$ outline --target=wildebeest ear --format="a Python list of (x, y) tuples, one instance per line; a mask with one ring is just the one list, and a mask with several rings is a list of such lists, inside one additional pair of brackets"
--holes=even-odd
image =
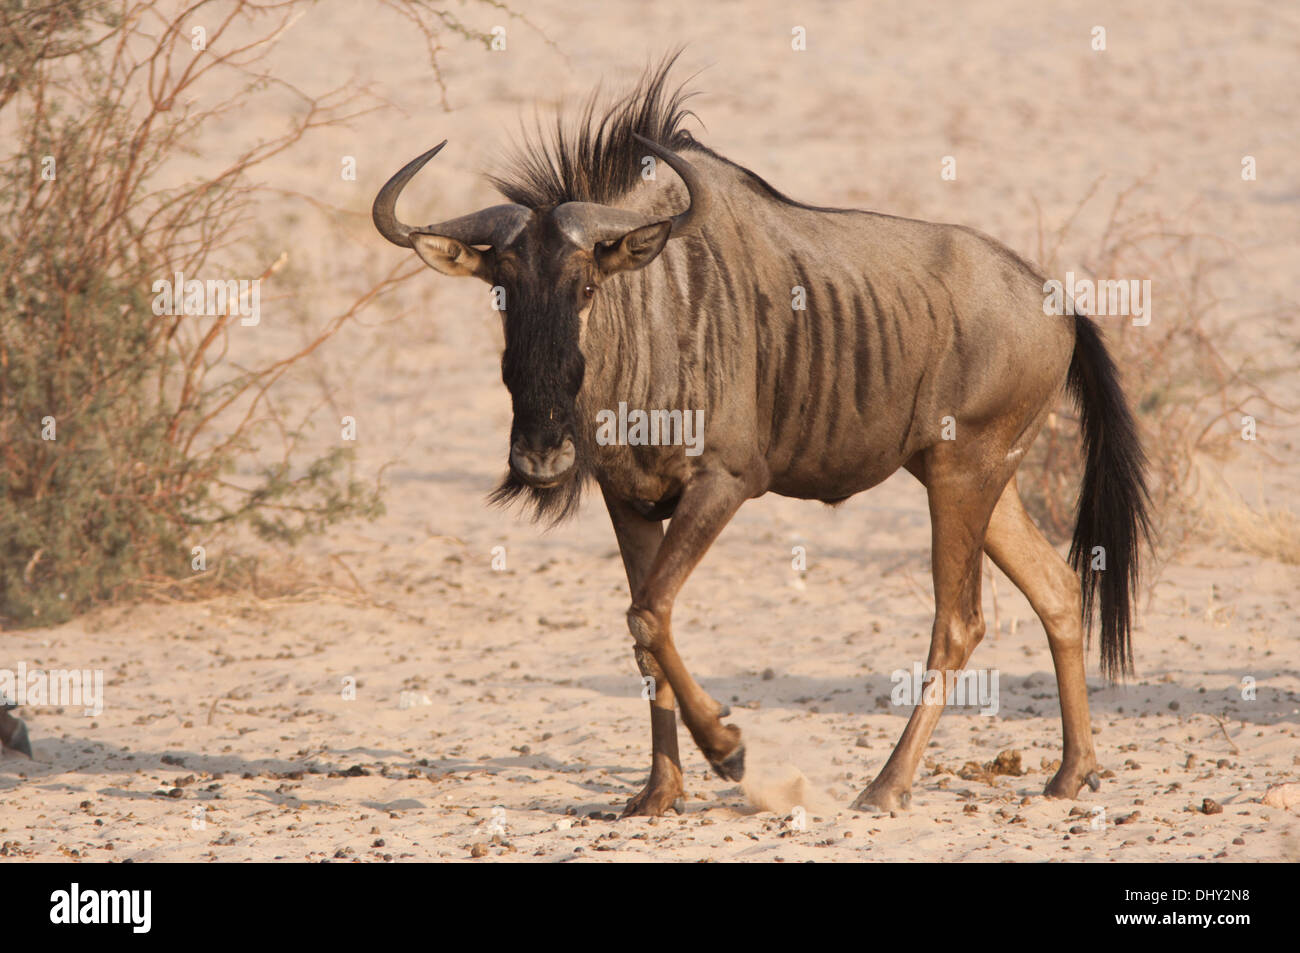
[(619, 272), (639, 269), (650, 263), (663, 249), (668, 240), (672, 225), (671, 220), (639, 227), (625, 234), (615, 242), (597, 246), (595, 252), (596, 263), (602, 272), (607, 275)]
[(488, 262), (489, 252), (485, 253), (452, 238), (429, 234), (411, 233), (411, 245), (422, 260), (437, 271), (453, 276), (474, 276), (490, 283), (491, 277)]

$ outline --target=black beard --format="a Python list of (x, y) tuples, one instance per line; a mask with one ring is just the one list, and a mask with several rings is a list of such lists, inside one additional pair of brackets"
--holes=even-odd
[(580, 460), (559, 485), (547, 488), (533, 487), (510, 469), (499, 486), (489, 496), (489, 502), (493, 505), (507, 507), (521, 499), (525, 508), (531, 506), (533, 522), (546, 521), (553, 527), (575, 515), (578, 511), (588, 476)]

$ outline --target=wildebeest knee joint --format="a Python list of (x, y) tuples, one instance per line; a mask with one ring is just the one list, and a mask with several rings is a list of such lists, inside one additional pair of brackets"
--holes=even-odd
[(648, 650), (653, 650), (658, 639), (659, 631), (657, 620), (644, 610), (633, 607), (627, 612), (628, 627), (631, 634), (638, 647)]

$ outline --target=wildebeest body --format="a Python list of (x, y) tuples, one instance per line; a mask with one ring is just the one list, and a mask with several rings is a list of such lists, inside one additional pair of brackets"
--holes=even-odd
[[(1062, 317), (1043, 315), (1040, 281), (1023, 261), (994, 241), (969, 229), (865, 212), (815, 210), (776, 199), (746, 171), (703, 150), (680, 149), (717, 190), (707, 231), (667, 245), (655, 268), (618, 275), (589, 314), (581, 337), (588, 373), (578, 399), (584, 420), (622, 400), (634, 407), (704, 409), (709, 450), (764, 475), (754, 494), (770, 491), (793, 497), (837, 501), (878, 484), (940, 438), (947, 416), (957, 431), (995, 419), (1018, 434), (1065, 381), (1074, 328)], [(677, 447), (595, 446), (587, 448), (602, 478), (631, 499), (656, 500), (676, 495), (692, 461)], [(671, 184), (629, 195), (628, 207), (652, 216), (682, 207), (686, 196), (674, 177)], [(1032, 378), (1022, 374), (1027, 361), (1050, 363)], [(803, 311), (794, 308), (798, 288), (803, 289)], [(1008, 404), (1023, 406), (1021, 415), (1007, 414)]]

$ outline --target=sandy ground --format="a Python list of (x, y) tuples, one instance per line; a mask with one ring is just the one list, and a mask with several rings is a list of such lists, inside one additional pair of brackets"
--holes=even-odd
[[(48, 860), (608, 860), (1298, 860), (1300, 816), (1259, 801), (1269, 786), (1300, 780), (1300, 643), (1295, 568), (1207, 543), (1177, 554), (1143, 595), (1135, 639), (1138, 677), (1122, 688), (1103, 684), (1092, 653), (1089, 685), (1103, 787), (1068, 803), (1039, 796), (1061, 744), (1054, 678), (1042, 628), (1005, 577), (984, 594), (990, 632), (974, 662), (1000, 673), (999, 713), (952, 708), (939, 724), (909, 812), (880, 817), (847, 810), (887, 757), (908, 712), (890, 703), (891, 673), (924, 659), (932, 610), (925, 493), (906, 473), (836, 509), (770, 497), (746, 505), (685, 588), (674, 617), (679, 649), (707, 691), (730, 704), (748, 742), (750, 771), (743, 787), (713, 777), (683, 731), (686, 816), (613, 820), (649, 768), (649, 723), (623, 617), (629, 599), (608, 521), (598, 502), (549, 534), (483, 503), (504, 468), (510, 404), (499, 377), (499, 334), (476, 286), (427, 273), (364, 318), (312, 364), (335, 393), (319, 431), (327, 441), (341, 412), (357, 416), (362, 470), (386, 469), (387, 516), (340, 529), (306, 549), (321, 564), (332, 554), (337, 586), (306, 599), (262, 600), (240, 594), (198, 604), (147, 604), (101, 610), (62, 627), (0, 635), (0, 667), (103, 668), (107, 695), (100, 715), (50, 707), (24, 710), (37, 758), (0, 758), (0, 857)], [(403, 206), (412, 221), (448, 217), (493, 201), (478, 177), (532, 106), (627, 82), (646, 60), (689, 40), (683, 75), (701, 66), (700, 137), (799, 199), (972, 224), (1033, 255), (1036, 197), (1048, 222), (1059, 223), (1102, 172), (1107, 202), (1077, 226), (1093, 229), (1118, 188), (1150, 174), (1146, 198), (1231, 241), (1241, 254), (1220, 274), (1234, 350), (1297, 354), (1298, 324), (1245, 318), (1300, 295), (1296, 75), (1300, 19), (1271, 5), (1093, 4), (1050, 14), (1035, 3), (991, 2), (962, 12), (938, 5), (736, 3), (528, 4), (535, 30), (511, 20), (504, 54), (452, 44), (444, 60), (453, 113), (442, 113), (421, 46), (391, 13), (361, 4), (321, 5), (281, 41), (276, 65), (306, 89), (365, 83), (394, 107), (305, 144), (269, 170), (272, 181), (348, 211), (342, 231), (315, 229), (310, 208), (267, 206), (265, 234), (291, 252), (308, 308), (328, 309), (396, 260), (366, 222), (375, 189), (407, 157), (448, 136), (453, 144)], [(1277, 504), (1296, 492), (1294, 432), (1271, 430), (1266, 446), (1290, 468), (1244, 457), (1227, 474)], [(292, 345), (302, 332), (270, 303), (241, 346), (264, 356)], [(244, 113), (213, 134), (211, 161), (275, 123), (275, 114)], [(987, 775), (963, 767), (1018, 750), (1024, 775)], [(958, 181), (940, 181), (940, 156), (958, 156)], [(358, 157), (357, 182), (338, 178), (341, 155)], [(1242, 183), (1240, 159), (1255, 154), (1261, 179)], [(1089, 29), (1107, 26), (1108, 51), (1090, 51)], [(807, 27), (808, 51), (790, 51), (791, 26)], [(489, 28), (500, 16), (468, 7), (468, 21)], [(792, 547), (806, 547), (807, 571), (791, 568)], [(1277, 396), (1300, 405), (1294, 376)]]

